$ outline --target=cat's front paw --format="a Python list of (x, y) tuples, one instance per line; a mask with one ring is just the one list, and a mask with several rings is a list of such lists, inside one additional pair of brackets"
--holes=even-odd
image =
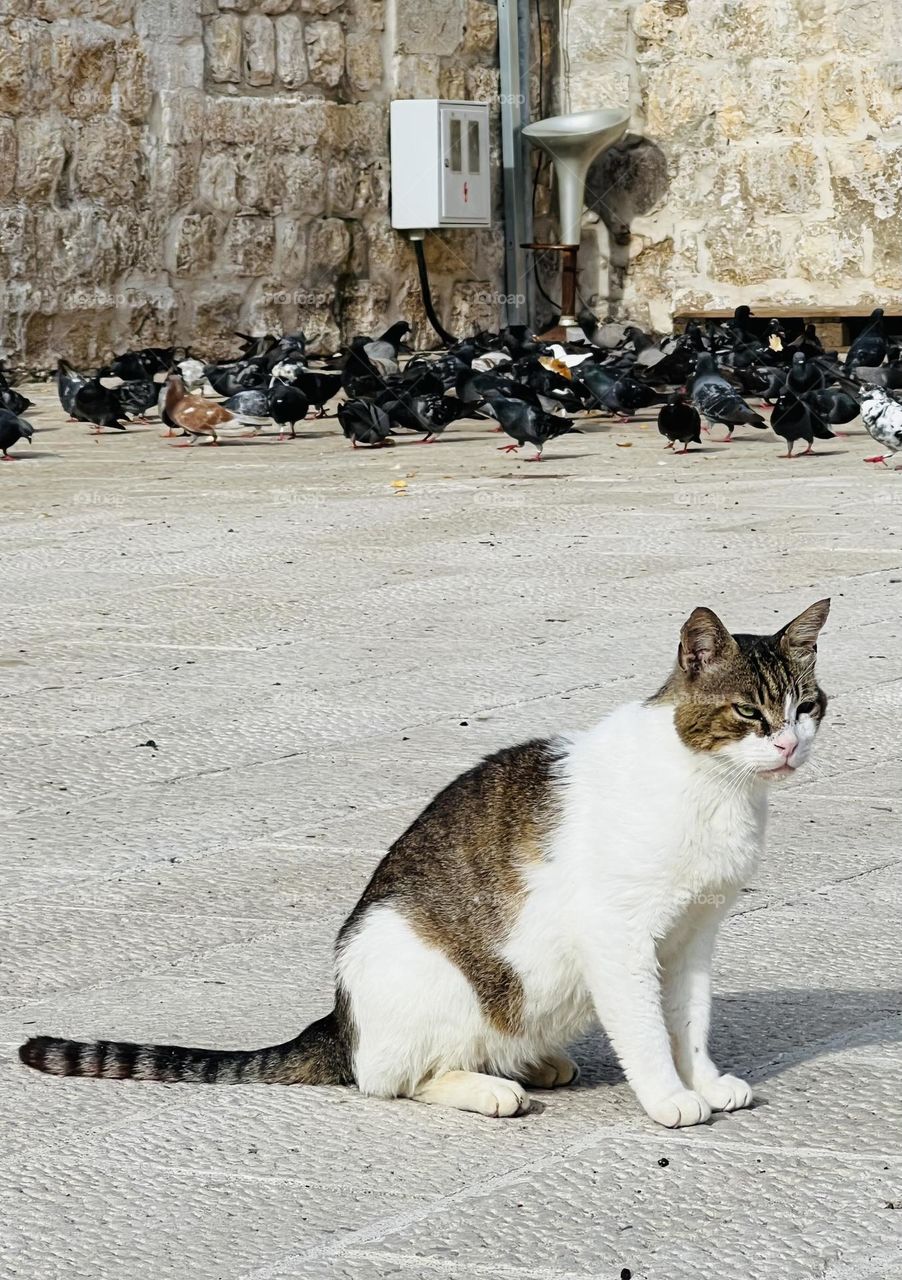
[(752, 1088), (743, 1080), (732, 1075), (726, 1074), (699, 1085), (698, 1090), (710, 1105), (713, 1111), (731, 1111), (751, 1106), (753, 1100)]
[(699, 1093), (692, 1090), (683, 1089), (674, 1092), (659, 1100), (643, 1103), (647, 1114), (658, 1123), (670, 1128), (694, 1125), (707, 1121), (711, 1114), (711, 1108), (705, 1098)]

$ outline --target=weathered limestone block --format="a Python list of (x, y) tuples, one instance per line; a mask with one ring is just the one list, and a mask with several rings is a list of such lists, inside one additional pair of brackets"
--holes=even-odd
[(266, 138), (268, 146), (301, 149), (316, 145), (331, 123), (330, 116), (331, 104), (318, 100), (296, 100), (283, 97), (256, 98), (246, 97), (233, 99), (208, 97), (204, 101), (204, 121), (196, 136), (203, 136), (206, 142), (258, 145), (261, 138)]
[(300, 0), (300, 8), (305, 14), (318, 15), (329, 15), (342, 7), (344, 0)]
[[(498, 40), (498, 14), (497, 3), (490, 3), (486, 0), (467, 0), (464, 21), (464, 34), (461, 53), (493, 59), (496, 52)], [(624, 32), (627, 27), (624, 20)], [(595, 6), (596, 15), (599, 9)]]
[(714, 98), (718, 126), (729, 140), (738, 141), (779, 131), (782, 136), (809, 134), (815, 130), (813, 106), (818, 94), (816, 74), (809, 66), (782, 59), (755, 60), (748, 66), (731, 66), (731, 74), (720, 77)]
[(326, 207), (326, 166), (321, 155), (314, 152), (299, 154), (289, 151), (277, 151), (270, 156), (266, 168), (266, 185), (270, 207), (297, 215), (314, 216), (322, 214)]
[(165, 286), (153, 285), (139, 288), (125, 288), (122, 292), (122, 305), (127, 317), (127, 325), (125, 345), (134, 348), (146, 345), (166, 345), (170, 343), (177, 327), (179, 304), (175, 292)]
[[(454, 101), (466, 99), (467, 93), (466, 74), (468, 68), (454, 60), (448, 60), (439, 64), (437, 93), (431, 95)], [(400, 96), (411, 96), (415, 97), (420, 95), (406, 88), (402, 94), (399, 86), (397, 91)], [(396, 59), (396, 68), (400, 65), (402, 59)], [(398, 83), (398, 74), (396, 69), (396, 85)], [(414, 61), (412, 58), (404, 61)]]
[(754, 222), (749, 219), (742, 208), (734, 212), (710, 218), (703, 235), (707, 256), (707, 273), (713, 281), (744, 286), (762, 283), (785, 274), (786, 266), (781, 230), (772, 223)]
[(181, 218), (176, 237), (174, 269), (178, 275), (191, 275), (204, 272), (212, 265), (218, 241), (218, 223), (216, 217), (211, 214), (190, 213)]
[(825, 164), (811, 146), (800, 141), (788, 144), (762, 144), (746, 149), (740, 161), (741, 187), (748, 210), (755, 210), (755, 215), (783, 213), (801, 215), (809, 214), (829, 201), (830, 195)]
[(400, 318), (389, 311), (391, 292), (387, 282), (358, 280), (342, 288), (340, 296), (340, 308), (345, 331), (354, 334), (375, 334), (383, 331), (387, 325)]
[(362, 205), (358, 193), (367, 190), (368, 186), (357, 162), (349, 159), (334, 159), (329, 166), (327, 178), (327, 206), (330, 214), (346, 217), (358, 216), (363, 212), (364, 200)]
[(206, 105), (208, 101), (201, 91), (181, 89), (160, 91), (160, 113), (159, 138), (162, 144), (168, 146), (193, 144), (203, 137), (206, 117)]
[(501, 304), (499, 290), (497, 284), (491, 280), (484, 280), (459, 282), (453, 285), (451, 293), (450, 318), (449, 330), (455, 334), (471, 334), (483, 329), (497, 329), (501, 316)]
[(159, 147), (152, 157), (152, 174), (149, 186), (151, 191), (158, 193), (165, 193), (165, 207), (169, 210), (175, 209), (193, 200), (197, 178), (197, 165), (196, 148), (189, 146)]
[(820, 109), (821, 124), (824, 131), (848, 137), (857, 133), (861, 136), (865, 131), (865, 119), (863, 101), (861, 94), (861, 75), (859, 70), (846, 59), (830, 59), (819, 68), (816, 99)]
[(110, 110), (112, 103), (112, 89), (116, 73), (117, 41), (98, 34), (92, 29), (70, 23), (64, 23), (54, 30), (51, 71), (55, 99), (70, 116), (86, 119)]
[(713, 109), (711, 83), (700, 76), (696, 65), (690, 64), (685, 66), (669, 65), (646, 72), (644, 78), (644, 100), (647, 134), (656, 140), (669, 140), (685, 135), (691, 145), (691, 135), (696, 132), (701, 122)]
[(132, 19), (134, 10), (134, 0), (32, 0), (32, 11), (35, 17), (45, 21), (53, 22), (65, 19), (85, 19), (114, 26), (124, 26)]
[(260, 7), (262, 13), (272, 16), (285, 14), (294, 7), (294, 0), (261, 0)]
[(880, 221), (894, 217), (902, 210), (902, 145), (899, 141), (886, 139), (877, 142), (865, 141), (831, 146), (828, 153), (838, 208), (849, 218), (865, 222)]
[(239, 214), (232, 219), (226, 235), (224, 248), (226, 265), (238, 276), (254, 276), (269, 271), (273, 260), (275, 244), (275, 230), (273, 221), (270, 217)]
[(233, 151), (206, 151), (201, 158), (197, 179), (197, 190), (200, 201), (210, 209), (229, 213), (237, 211), (238, 207), (235, 157)]
[(242, 329), (250, 333), (271, 332), (281, 332), (283, 324), (282, 314), (286, 296), (279, 282), (265, 279), (256, 283), (243, 303), (240, 315)]
[(242, 13), (246, 13), (251, 7), (252, 0), (217, 0), (220, 10)]
[(116, 67), (115, 100), (122, 115), (132, 123), (143, 123), (149, 115), (153, 100), (153, 87), (147, 53), (136, 37), (130, 37), (118, 42), (116, 46)]
[(307, 22), (304, 31), (310, 79), (315, 83), (327, 87), (335, 87), (338, 83), (342, 73), (345, 58), (344, 33), (339, 23), (331, 21)]
[(800, 276), (816, 285), (842, 287), (849, 278), (863, 273), (864, 248), (861, 228), (846, 226), (841, 221), (833, 224), (816, 223), (799, 231), (788, 255), (790, 274)]
[(397, 49), (399, 53), (417, 53), (435, 56), (452, 55), (460, 44), (463, 36), (464, 7), (460, 0), (447, 0), (443, 3), (438, 3), (434, 0), (397, 0), (396, 9), (397, 33)]
[(101, 197), (126, 200), (131, 199), (144, 174), (144, 161), (138, 137), (125, 122), (113, 116), (83, 122), (79, 129), (73, 175), (75, 188), (84, 196), (94, 199)]
[(408, 56), (401, 54), (394, 59), (394, 96), (405, 98), (427, 98), (441, 95), (451, 98), (457, 97), (466, 98), (466, 68), (462, 66), (454, 67), (462, 87), (460, 94), (452, 95), (444, 86), (440, 91), (440, 75), (442, 68), (439, 58), (417, 54)]
[(857, 0), (857, 3), (845, 3), (840, 10), (831, 5), (824, 16), (832, 49), (836, 50), (842, 54), (865, 58), (870, 54), (884, 55), (899, 48), (902, 43), (902, 16), (897, 5), (883, 3), (879, 0)]
[(867, 63), (861, 67), (861, 87), (864, 98), (865, 108), (870, 118), (879, 128), (889, 130), (902, 126), (902, 61)]
[(271, 84), (275, 77), (275, 31), (272, 21), (266, 16), (259, 14), (251, 14), (243, 20), (243, 43), (244, 77), (249, 86), (257, 87)]
[(311, 278), (318, 280), (332, 276), (345, 266), (351, 248), (351, 238), (347, 226), (343, 221), (333, 218), (324, 218), (312, 223), (309, 230), (308, 245), (308, 261)]
[(241, 77), (242, 61), (242, 31), (240, 18), (235, 13), (222, 13), (213, 18), (205, 27), (204, 39), (208, 69), (211, 79), (217, 83), (238, 83)]
[(283, 85), (289, 88), (298, 88), (308, 80), (308, 73), (303, 24), (296, 14), (284, 14), (275, 20), (278, 76)]
[(193, 306), (193, 314), (187, 327), (195, 349), (212, 354), (225, 353), (233, 348), (234, 340), (231, 335), (237, 325), (243, 300), (243, 290), (234, 286), (208, 285), (200, 288), (189, 295)]
[(17, 277), (25, 274), (26, 260), (29, 244), (31, 240), (31, 216), (25, 208), (12, 208), (0, 209), (0, 266), (3, 276), (8, 279)]
[(495, 68), (488, 66), (475, 66), (468, 69), (466, 73), (467, 99), (472, 101), (485, 102), (493, 105), (497, 103), (500, 87), (499, 71)]
[(640, 53), (650, 46), (665, 57), (668, 50), (675, 50), (681, 37), (688, 9), (687, 0), (647, 0), (634, 9), (631, 16), (632, 26), (636, 35)]
[(384, 72), (382, 51), (379, 41), (370, 34), (348, 36), (346, 43), (346, 65), (347, 77), (353, 92), (366, 93), (381, 85)]
[(4, 26), (0, 32), (0, 112), (17, 116), (26, 104), (29, 75), (29, 29), (24, 22), (15, 21)]
[(628, 4), (609, 1), (601, 6), (594, 0), (572, 0), (569, 13), (568, 32), (570, 47), (579, 50), (580, 62), (603, 67), (613, 59), (623, 56), (627, 53), (631, 8)]
[(307, 234), (306, 225), (293, 216), (280, 216), (275, 219), (276, 232), (275, 273), (283, 288), (292, 288), (305, 279), (307, 256)]
[(16, 193), (20, 199), (35, 201), (47, 199), (54, 194), (68, 154), (61, 132), (56, 122), (48, 116), (21, 120), (18, 127), (18, 152), (16, 174)]
[[(627, 64), (623, 63), (603, 72), (594, 66), (579, 67), (571, 78), (571, 102), (573, 110), (595, 110), (600, 102), (608, 106), (629, 106), (631, 98), (631, 78)], [(534, 104), (534, 110), (538, 110), (538, 104)]]
[(335, 152), (342, 152), (364, 157), (369, 161), (376, 156), (388, 156), (388, 110), (383, 103), (361, 103), (350, 105), (327, 104), (329, 138)]
[(872, 230), (873, 250), (873, 278), (876, 285), (885, 289), (902, 290), (902, 254), (899, 249), (902, 242), (902, 216), (896, 216), (874, 223)]
[(14, 193), (16, 188), (17, 143), (16, 128), (13, 120), (6, 118), (0, 118), (0, 199), (6, 199)]

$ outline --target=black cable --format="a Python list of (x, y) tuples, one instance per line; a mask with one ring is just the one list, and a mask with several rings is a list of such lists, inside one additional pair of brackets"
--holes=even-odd
[(423, 240), (418, 238), (413, 241), (417, 262), (422, 299), (428, 320), (435, 331), (446, 346), (453, 345), (457, 340), (444, 329), (436, 314), (432, 299), (425, 257)]

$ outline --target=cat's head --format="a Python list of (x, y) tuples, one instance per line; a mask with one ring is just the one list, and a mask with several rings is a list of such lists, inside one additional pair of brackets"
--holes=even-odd
[(787, 776), (807, 761), (828, 701), (817, 682), (815, 668), (818, 635), (828, 617), (830, 600), (818, 601), (772, 635), (730, 634), (712, 609), (695, 608), (681, 630), (676, 670), (665, 688), (667, 700), (675, 704), (674, 723), (681, 740), (694, 751), (716, 754), (730, 762), (766, 777)]

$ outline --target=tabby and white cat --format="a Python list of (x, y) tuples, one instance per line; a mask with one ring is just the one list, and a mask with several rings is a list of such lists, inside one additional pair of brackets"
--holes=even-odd
[(621, 706), (588, 732), (520, 745), (492, 755), (444, 789), (390, 849), (340, 933), (336, 949), (336, 1001), (333, 1011), (282, 1046), (234, 1051), (34, 1038), (22, 1046), (19, 1057), (30, 1067), (62, 1075), (169, 1081), (350, 1084), (375, 1097), (406, 1097), (495, 1116), (520, 1114), (530, 1106), (523, 1085), (545, 1088), (573, 1083), (578, 1073), (565, 1048), (597, 1014), (647, 1115), (666, 1126), (691, 1125), (753, 1101), (748, 1083), (720, 1071), (708, 1054), (711, 959), (717, 928), (762, 853), (768, 784), (805, 764), (827, 704), (815, 676), (816, 643), (830, 606), (823, 599), (771, 636), (730, 635), (712, 610), (696, 607), (682, 629), (675, 668), (660, 690), (645, 702)]

